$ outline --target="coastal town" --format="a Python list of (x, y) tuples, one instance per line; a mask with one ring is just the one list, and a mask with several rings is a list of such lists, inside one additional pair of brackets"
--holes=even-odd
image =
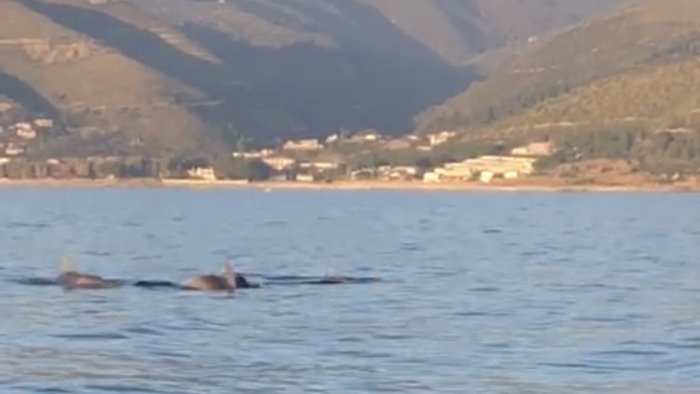
[[(225, 180), (312, 183), (329, 183), (337, 181), (406, 181), (432, 183), (463, 182), (490, 183), (498, 179), (508, 181), (531, 176), (535, 171), (536, 160), (554, 153), (552, 142), (534, 142), (487, 154), (476, 155), (454, 154), (454, 158), (436, 154), (460, 139), (460, 135), (455, 131), (446, 130), (426, 135), (410, 134), (402, 136), (387, 136), (376, 130), (344, 131), (333, 134), (324, 139), (298, 139), (282, 141), (276, 146), (259, 149), (248, 149), (239, 146), (222, 165), (220, 160), (210, 160), (204, 155), (196, 160), (175, 160), (171, 158), (109, 155), (78, 157), (74, 155), (58, 155), (32, 154), (47, 141), (62, 133), (58, 119), (21, 111), (9, 102), (0, 101), (0, 178), (9, 179), (77, 178), (100, 179), (139, 178), (174, 179), (208, 182)], [(240, 171), (227, 171), (230, 166), (244, 168)]]
[[(551, 155), (555, 151), (551, 142), (537, 142), (515, 147), (506, 155), (484, 155), (463, 160), (447, 161), (438, 165), (423, 163), (418, 158), (414, 164), (395, 164), (380, 161), (373, 163), (350, 163), (344, 160), (352, 152), (390, 152), (394, 151), (414, 152), (413, 157), (428, 157), (431, 152), (457, 138), (458, 134), (452, 130), (421, 136), (411, 134), (404, 137), (395, 138), (387, 137), (375, 131), (365, 131), (346, 137), (336, 134), (331, 135), (323, 142), (316, 139), (289, 140), (277, 149), (265, 149), (253, 151), (233, 152), (236, 159), (261, 161), (273, 170), (272, 179), (278, 181), (319, 182), (337, 180), (363, 181), (370, 180), (387, 181), (420, 181), (428, 183), (453, 182), (474, 182), (489, 183), (496, 179), (513, 180), (529, 176), (535, 173), (535, 163), (539, 158)], [(196, 168), (191, 172), (191, 176), (207, 180), (215, 180), (216, 175), (212, 168)]]
[(464, 135), (450, 130), (420, 135), (387, 136), (375, 130), (335, 133), (324, 139), (296, 139), (278, 142), (277, 146), (250, 149), (240, 146), (225, 157), (211, 158), (204, 155), (194, 157), (145, 157), (141, 155), (48, 155), (39, 152), (44, 142), (64, 133), (57, 120), (47, 116), (7, 115), (10, 111), (0, 104), (0, 140), (0, 180), (6, 183), (32, 181), (61, 183), (78, 181), (107, 183), (124, 182), (147, 182), (168, 185), (260, 185), (273, 184), (279, 187), (361, 187), (414, 187), (427, 189), (493, 187), (577, 188), (597, 185), (607, 187), (647, 187), (655, 189), (670, 186), (696, 190), (699, 186), (697, 178), (677, 172), (653, 174), (643, 170), (628, 160), (596, 159), (560, 163), (543, 170), (542, 163), (558, 156), (564, 150), (553, 141), (541, 140), (504, 143), (490, 141), (488, 145), (479, 146), (477, 142), (464, 140)]
[[(168, 157), (139, 154), (99, 154), (79, 155), (70, 153), (71, 144), (82, 144), (79, 138), (69, 142), (68, 154), (49, 153), (41, 149), (58, 138), (71, 138), (59, 120), (43, 114), (19, 113), (12, 105), (0, 101), (0, 181), (91, 181), (100, 180), (105, 182), (148, 181), (178, 185), (272, 184), (294, 187), (320, 187), (330, 185), (361, 185), (408, 186), (426, 188), (440, 188), (492, 186), (515, 187), (538, 185), (557, 187), (596, 185), (619, 186), (649, 186), (676, 185), (697, 188), (697, 178), (673, 169), (654, 174), (627, 160), (618, 159), (578, 160), (571, 156), (571, 146), (565, 148), (546, 138), (534, 140), (489, 141), (481, 146), (479, 141), (465, 139), (465, 135), (453, 130), (422, 134), (386, 135), (376, 130), (344, 131), (334, 133), (323, 139), (293, 139), (279, 142), (273, 146), (247, 148), (242, 143), (223, 157), (207, 156), (207, 151), (193, 157), (172, 156)], [(568, 155), (568, 162), (556, 161)]]

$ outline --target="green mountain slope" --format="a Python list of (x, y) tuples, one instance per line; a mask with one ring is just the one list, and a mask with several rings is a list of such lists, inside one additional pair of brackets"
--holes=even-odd
[(700, 49), (700, 2), (692, 0), (645, 0), (640, 3), (572, 29), (538, 45), (492, 75), (484, 81), (473, 85), (465, 92), (423, 113), (418, 122), (420, 130), (433, 130), (447, 127), (465, 129), (509, 117), (543, 102), (600, 79), (648, 66), (659, 65), (695, 57)]
[(700, 58), (658, 66), (649, 66), (597, 81), (554, 99), (549, 100), (533, 108), (485, 127), (472, 130), (469, 135), (504, 138), (515, 137), (544, 137), (555, 136), (560, 133), (586, 131), (647, 130), (652, 132), (692, 128), (700, 130)]

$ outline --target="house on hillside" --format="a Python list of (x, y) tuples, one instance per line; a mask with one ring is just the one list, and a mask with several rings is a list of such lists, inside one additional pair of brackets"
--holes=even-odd
[(187, 175), (191, 178), (195, 179), (199, 179), (207, 181), (216, 181), (217, 179), (214, 169), (211, 167), (194, 167), (187, 170)]
[(316, 181), (315, 180), (315, 178), (312, 174), (300, 173), (296, 175), (295, 180), (298, 182), (304, 182), (308, 183)]
[(451, 163), (447, 163), (443, 167), (435, 169), (423, 177), (424, 181), (433, 182), (438, 181), (470, 181), (476, 179), (486, 183), (490, 182), (495, 178), (514, 179), (534, 173), (534, 164), (537, 158), (521, 157), (499, 156), (483, 156), (478, 158), (465, 160), (461, 162)]
[(394, 181), (406, 181), (413, 180), (417, 179), (419, 171), (417, 167), (413, 166), (382, 166), (377, 168), (377, 175), (381, 180)]
[(28, 140), (31, 140), (36, 139), (37, 135), (37, 131), (32, 128), (24, 129), (26, 128), (16, 129), (16, 135), (20, 138)]
[(298, 162), (294, 159), (289, 157), (283, 156), (269, 156), (262, 158), (262, 161), (273, 169), (277, 171), (283, 171), (289, 169), (294, 166)]
[(353, 135), (350, 139), (350, 141), (358, 143), (370, 143), (377, 142), (382, 140), (382, 135), (375, 130), (365, 130), (357, 133)]
[(554, 148), (552, 142), (534, 142), (526, 145), (517, 147), (512, 149), (511, 155), (516, 156), (525, 156), (538, 157), (549, 156), (554, 153)]
[(443, 181), (450, 182), (456, 182), (454, 181), (465, 182), (471, 181), (474, 179), (475, 175), (473, 167), (467, 163), (462, 162), (460, 163), (449, 163), (444, 165), (443, 167), (437, 168), (432, 171), (428, 172), (423, 175), (423, 180), (426, 182), (439, 182)]
[(38, 118), (33, 121), (34, 126), (38, 128), (44, 128), (49, 129), (54, 127), (54, 122), (52, 119), (48, 118)]
[(292, 151), (317, 151), (322, 149), (323, 145), (319, 143), (319, 141), (315, 139), (304, 139), (300, 140), (293, 140), (285, 142), (283, 146), (283, 150)]
[(36, 130), (34, 130), (33, 125), (27, 122), (19, 122), (14, 125), (13, 128), (17, 136), (21, 138), (30, 140), (36, 138), (37, 136)]
[(274, 151), (270, 149), (261, 149), (263, 150), (255, 151), (237, 152), (233, 152), (232, 155), (235, 158), (241, 158), (249, 160), (255, 159), (259, 159), (271, 156), (274, 154)]
[(19, 156), (25, 153), (25, 151), (24, 147), (17, 145), (13, 143), (10, 143), (6, 146), (5, 151), (5, 155), (8, 156), (14, 157)]
[(327, 161), (311, 161), (309, 162), (303, 162), (299, 164), (299, 167), (303, 169), (311, 169), (321, 171), (326, 171), (335, 170), (339, 168), (341, 164), (339, 162)]
[(376, 176), (377, 171), (373, 168), (359, 168), (361, 169), (357, 169), (350, 172), (350, 178), (353, 180), (365, 180), (374, 179)]
[(444, 131), (435, 134), (431, 134), (427, 136), (430, 146), (438, 146), (443, 144), (447, 142), (451, 139), (457, 136), (457, 133), (453, 131)]

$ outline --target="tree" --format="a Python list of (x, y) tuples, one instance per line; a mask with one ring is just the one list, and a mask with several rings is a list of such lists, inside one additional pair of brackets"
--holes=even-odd
[(265, 163), (259, 160), (255, 160), (248, 163), (248, 181), (261, 181), (269, 179), (272, 175), (273, 169)]
[(426, 157), (420, 157), (415, 161), (415, 165), (418, 169), (422, 170), (426, 170), (432, 168), (433, 164), (430, 158)]

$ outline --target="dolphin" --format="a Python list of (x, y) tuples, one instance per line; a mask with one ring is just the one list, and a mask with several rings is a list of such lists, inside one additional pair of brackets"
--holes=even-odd
[(105, 279), (99, 276), (81, 273), (77, 271), (73, 262), (66, 259), (61, 262), (60, 273), (57, 278), (57, 282), (66, 289), (100, 289), (113, 288), (119, 286), (119, 282), (117, 281)]
[(181, 288), (187, 290), (210, 291), (225, 291), (229, 293), (235, 292), (238, 282), (237, 277), (230, 263), (226, 261), (223, 267), (223, 275), (206, 274), (194, 277), (182, 283)]

